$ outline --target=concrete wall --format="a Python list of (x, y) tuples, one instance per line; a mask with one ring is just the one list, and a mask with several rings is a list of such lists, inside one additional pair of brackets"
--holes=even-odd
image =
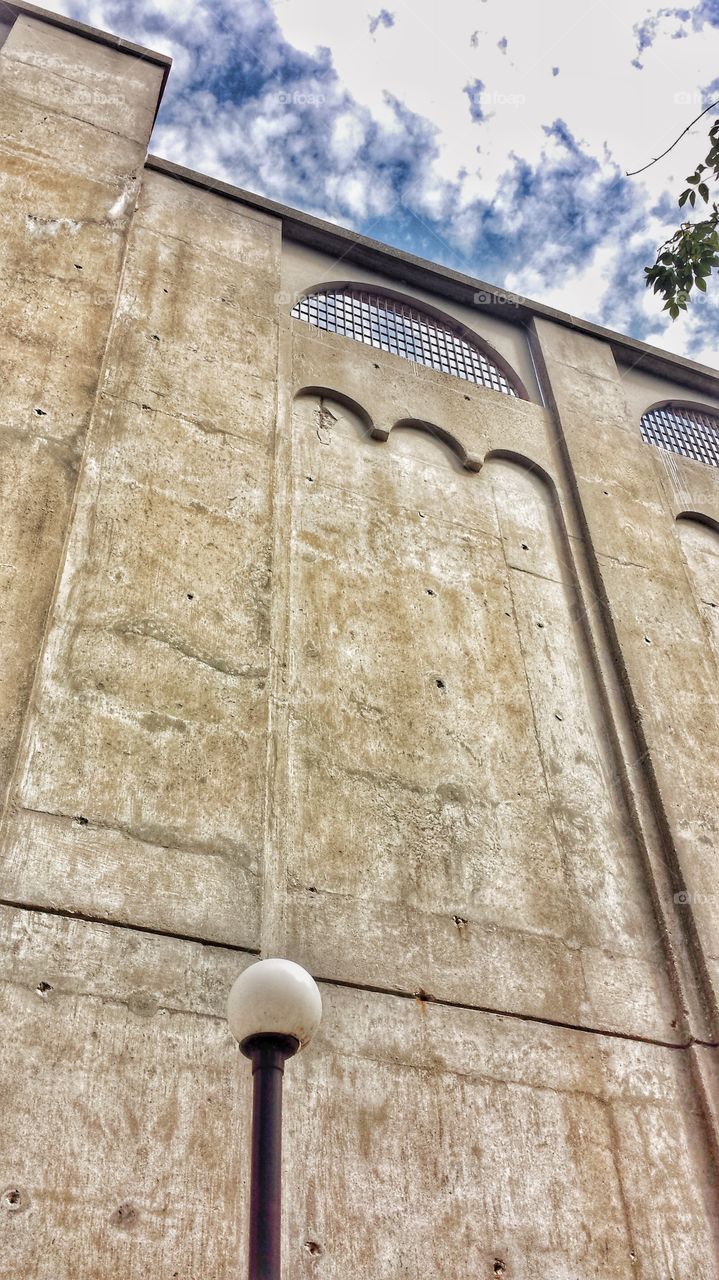
[[(719, 514), (716, 471), (645, 446), (637, 419), (660, 395), (619, 372), (606, 342), (540, 317), (527, 330), (447, 301), (446, 312), (471, 326), (518, 371), (530, 399), (512, 399), (315, 329), (289, 316), (296, 291), (339, 278), (334, 256), (287, 241), (280, 217), (142, 166), (163, 69), (147, 59), (21, 13), (0, 53), (3, 245), (2, 539), (2, 898), (4, 1111), (0, 1205), (0, 1277), (57, 1280), (164, 1277), (228, 1280), (244, 1270), (250, 1076), (223, 1022), (231, 980), (257, 953), (290, 955), (321, 980), (326, 1013), (319, 1037), (287, 1070), (285, 1263), (287, 1277), (423, 1277), (715, 1280), (719, 1275), (716, 1102), (718, 906), (714, 885)], [(342, 277), (406, 292), (389, 268), (386, 280), (343, 264)], [(430, 277), (416, 299), (443, 306)]]

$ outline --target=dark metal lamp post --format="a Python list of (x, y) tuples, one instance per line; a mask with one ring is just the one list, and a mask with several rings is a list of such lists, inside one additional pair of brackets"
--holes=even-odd
[(242, 1051), (252, 1062), (253, 1082), (252, 1153), (249, 1247), (249, 1280), (281, 1280), (281, 1177), (282, 1085), (285, 1060), (307, 1044), (319, 1026), (322, 1010), (320, 993), (310, 974), (295, 962), (279, 959), (266, 959), (250, 965), (236, 980), (230, 992), (227, 1009), (229, 1026)]

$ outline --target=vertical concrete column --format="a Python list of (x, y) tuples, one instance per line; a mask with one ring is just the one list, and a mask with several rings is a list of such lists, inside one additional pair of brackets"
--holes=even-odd
[(0, 399), (0, 579), (3, 605), (0, 615), (0, 804), (5, 800), (59, 567), (122, 270), (124, 252), (149, 138), (169, 59), (119, 48), (77, 31), (20, 12), (0, 48), (0, 326), (2, 333), (3, 371)]
[(690, 1035), (700, 1041), (717, 1037), (716, 985), (719, 974), (719, 896), (716, 891), (716, 854), (719, 826), (711, 781), (719, 771), (719, 740), (717, 734), (718, 671), (683, 561), (673, 513), (659, 484), (651, 448), (642, 441), (638, 422), (630, 413), (612, 353), (605, 343), (542, 320), (534, 321), (535, 352), (555, 410), (559, 436), (586, 539), (593, 576), (596, 609), (608, 631), (617, 673), (624, 689), (632, 745), (624, 764), (640, 804), (643, 789), (656, 839), (649, 857), (656, 907), (666, 935)]

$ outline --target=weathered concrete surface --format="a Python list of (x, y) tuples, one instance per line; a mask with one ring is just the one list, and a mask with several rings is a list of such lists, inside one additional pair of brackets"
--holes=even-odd
[[(519, 371), (531, 399), (514, 400), (290, 320), (295, 291), (345, 276), (382, 288), (375, 250), (371, 276), (337, 261), (331, 232), (322, 251), (284, 240), (285, 214), (141, 164), (163, 67), (25, 14), (0, 51), (3, 358), (0, 667), (0, 772), (8, 792), (0, 856), (4, 1195), (0, 1193), (0, 1277), (45, 1280), (167, 1277), (227, 1280), (243, 1271), (249, 1078), (222, 1017), (228, 986), (252, 953), (286, 953), (323, 981), (326, 1015), (319, 1040), (288, 1068), (286, 1276), (428, 1277), (717, 1280), (718, 1027), (709, 974), (718, 957), (712, 854), (719, 515), (716, 471), (644, 446), (637, 422), (650, 403), (687, 395), (671, 376), (617, 371), (610, 345), (559, 318), (534, 334), (537, 382), (523, 327), (477, 309), (449, 273), (424, 273), (415, 299), (441, 309), (444, 279), (450, 315), (473, 328)], [(386, 287), (411, 288), (388, 255)]]
[(160, 68), (94, 44), (21, 15), (0, 49), (0, 98), (4, 131), (0, 144), (0, 308), (3, 338), (3, 393), (0, 417), (1, 481), (9, 512), (0, 525), (3, 607), (0, 622), (0, 803), (5, 795), (66, 534), (85, 433), (91, 415), (119, 278), (124, 246), (162, 75)]
[[(709, 1009), (713, 1038), (717, 1035), (716, 979), (719, 974), (719, 896), (716, 889), (717, 807), (707, 780), (719, 776), (719, 668), (697, 597), (691, 586), (676, 522), (676, 504), (668, 501), (660, 470), (668, 465), (656, 450), (644, 444), (628, 407), (611, 353), (590, 338), (553, 329), (538, 320), (536, 327), (538, 348), (551, 384), (562, 436), (592, 556), (598, 592), (621, 653), (620, 665), (629, 686), (632, 710), (638, 726), (637, 754), (654, 788), (654, 806), (667, 825), (664, 858), (670, 872), (674, 901), (666, 904), (693, 954), (695, 975)], [(711, 468), (684, 460), (681, 476), (690, 511), (703, 511)], [(701, 495), (695, 501), (690, 495), (694, 471)]]
[[(679, 395), (676, 381), (670, 377), (649, 373), (644, 370), (633, 361), (625, 364), (617, 359), (617, 370), (623, 386), (627, 404), (630, 409), (633, 421), (638, 420), (649, 408), (666, 401), (680, 399), (684, 402), (701, 404), (711, 409), (719, 410), (719, 389), (715, 386), (710, 390), (705, 390), (700, 396), (686, 389)], [(665, 451), (660, 451), (658, 461), (660, 466), (662, 456)]]
[(703, 617), (716, 657), (719, 662), (719, 527), (712, 527), (695, 518), (683, 515), (677, 522), (677, 530), (698, 607)]
[(3, 77), (9, 91), (36, 104), (41, 101), (50, 110), (66, 115), (72, 112), (75, 118), (139, 143), (146, 150), (153, 124), (163, 74), (156, 63), (142, 57), (134, 57), (96, 43), (85, 41), (74, 33), (21, 14), (14, 24), (3, 51), (8, 60)]
[[(156, 174), (143, 188), (126, 258), (99, 405), (86, 451), (84, 473), (14, 803), (30, 815), (10, 816), (6, 830), (5, 896), (242, 944), (257, 945), (266, 753), (271, 442), (276, 388), (276, 320), (263, 305), (279, 271), (279, 233), (267, 220), (187, 189), (173, 206), (169, 181)], [(143, 892), (138, 895), (138, 868), (144, 869)]]
[[(561, 527), (561, 508), (546, 484), (517, 463), (489, 458), (479, 477), (461, 469), (446, 445), (425, 432), (396, 428), (386, 446), (370, 440), (362, 420), (331, 399), (303, 396), (294, 416), (296, 489), (289, 649), (295, 674), (290, 749), (292, 847), (288, 854), (288, 930), (295, 949), (321, 972), (459, 1001), (665, 1038), (676, 1036), (676, 1016), (654, 922), (599, 704), (574, 584), (571, 546)], [(548, 452), (542, 411), (505, 398), (474, 393), (472, 451), (501, 404), (501, 420), (516, 416), (505, 442), (523, 432), (529, 461)], [(413, 379), (404, 361), (387, 359), (395, 368), (381, 411), (388, 415), (394, 400), (403, 416)], [(433, 417), (439, 428), (455, 428), (453, 419)], [(334, 367), (333, 384), (342, 392), (346, 381)]]
[[(317, 1041), (287, 1068), (285, 1147), (287, 1187), (286, 1275), (339, 1277), (504, 1276), (525, 1280), (609, 1276), (614, 1280), (714, 1279), (719, 1274), (716, 1201), (683, 1052), (372, 993), (323, 986), (324, 1020)], [(103, 1280), (110, 1275), (228, 1278), (243, 1271), (250, 1072), (228, 1033), (223, 1014), (227, 987), (244, 962), (239, 955), (177, 940), (4, 909), (0, 925), (6, 960), (2, 981), (3, 1074), (13, 1087), (3, 1126), (3, 1193), (0, 1197), (1, 1276), (31, 1280)]]

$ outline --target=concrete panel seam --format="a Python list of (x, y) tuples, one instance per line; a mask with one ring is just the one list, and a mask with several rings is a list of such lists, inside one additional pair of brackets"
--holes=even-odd
[[(671, 1041), (589, 1025), (533, 1015), (491, 1006), (479, 1005), (430, 996), (426, 992), (411, 991), (396, 987), (387, 987), (366, 983), (356, 983), (315, 973), (315, 981), (326, 986), (386, 996), (440, 1007), (460, 1010), (525, 1023), (530, 1023), (594, 1036), (684, 1052), (694, 1048), (719, 1049), (719, 1041), (709, 1041), (691, 1037), (684, 1041)], [(261, 956), (259, 950), (225, 942), (208, 940), (196, 936), (134, 924), (128, 924), (89, 914), (47, 907), (29, 902), (0, 897), (0, 906), (13, 910), (69, 920), (194, 944), (212, 950), (228, 951), (239, 955)]]
[[(119, 138), (124, 141), (133, 142), (125, 134), (101, 124), (93, 122), (90, 127), (88, 120), (54, 106), (47, 112), (53, 116), (95, 129), (106, 135)], [(15, 101), (37, 105), (37, 99), (30, 94), (26, 95), (14, 90), (10, 91), (4, 89), (4, 94)], [(27, 154), (26, 150), (19, 146), (15, 145), (7, 139), (3, 139), (2, 149), (20, 155)], [(142, 167), (142, 155), (140, 155), (138, 167)], [(68, 77), (62, 77), (58, 75), (59, 79), (71, 79)], [(138, 150), (142, 145), (137, 142)], [(14, 61), (21, 62), (17, 57)]]

